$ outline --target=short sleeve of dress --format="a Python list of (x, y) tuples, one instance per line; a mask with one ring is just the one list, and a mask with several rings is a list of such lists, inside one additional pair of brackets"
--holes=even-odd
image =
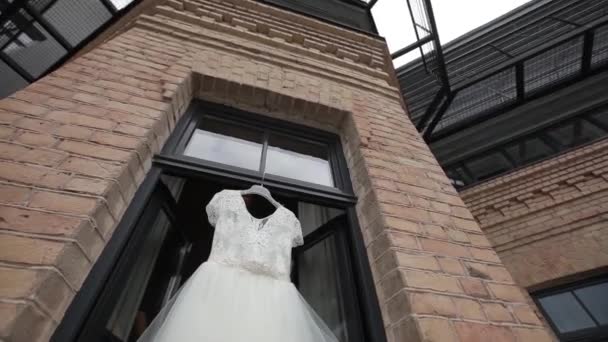
[(293, 226), (294, 233), (292, 246), (295, 247), (303, 245), (304, 241), (303, 240), (303, 235), (300, 221), (294, 216), (293, 221), (294, 221)]
[(206, 212), (208, 217), (208, 220), (211, 225), (215, 227), (216, 225), (219, 214), (219, 208), (221, 196), (221, 192), (217, 192), (212, 198), (211, 201), (207, 204), (206, 208)]

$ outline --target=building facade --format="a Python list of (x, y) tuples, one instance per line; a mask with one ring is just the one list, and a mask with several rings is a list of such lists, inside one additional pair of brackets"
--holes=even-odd
[[(603, 341), (607, 339), (608, 276), (608, 227), (604, 197), (606, 189), (605, 161), (608, 114), (607, 59), (608, 3), (604, 1), (536, 1), (527, 4), (484, 26), (479, 28), (444, 46), (445, 65), (451, 88), (446, 104), (432, 104), (440, 86), (426, 72), (421, 62), (413, 62), (397, 71), (412, 117), (441, 165), (459, 190), (461, 196), (516, 282), (530, 292), (560, 341)], [(442, 114), (431, 119), (434, 107), (444, 107)]]
[[(384, 39), (377, 35), (365, 4), (354, 1), (282, 1), (148, 0), (132, 5), (122, 18), (107, 22), (98, 35), (79, 42), (80, 54), (45, 76), (0, 100), (0, 318), (0, 341), (133, 341), (197, 266), (207, 258), (213, 232), (202, 209), (214, 193), (224, 188), (242, 188), (261, 182), (302, 221), (306, 245), (294, 251), (292, 280), (341, 341), (551, 341), (555, 339), (524, 289), (518, 285), (504, 265), (408, 116)], [(47, 33), (52, 26), (39, 11), (28, 9), (34, 16), (17, 31), (40, 25)], [(12, 52), (26, 54), (37, 41), (29, 38)], [(470, 194), (463, 196), (476, 214), (478, 210)], [(35, 37), (36, 33), (19, 33), (11, 37)], [(17, 8), (2, 13), (14, 19)], [(4, 58), (10, 67), (21, 60)]]

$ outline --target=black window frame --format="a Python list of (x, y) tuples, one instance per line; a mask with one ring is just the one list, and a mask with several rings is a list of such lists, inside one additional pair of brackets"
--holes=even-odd
[(608, 340), (608, 324), (600, 326), (565, 333), (561, 333), (552, 320), (551, 316), (546, 312), (540, 301), (544, 297), (566, 293), (572, 293), (577, 300), (579, 304), (595, 322), (594, 318), (588, 311), (585, 305), (579, 300), (574, 291), (583, 288), (604, 283), (608, 283), (608, 274), (600, 276), (548, 289), (538, 291), (531, 293), (533, 300), (560, 341), (567, 342), (602, 342)]
[(327, 143), (334, 163), (331, 170), (338, 169), (335, 176), (336, 188), (309, 183), (274, 175), (265, 175), (264, 186), (278, 196), (297, 196), (297, 200), (344, 209), (348, 225), (345, 231), (352, 276), (354, 280), (353, 291), (357, 299), (363, 334), (360, 341), (387, 342), (386, 335), (367, 253), (355, 208), (357, 200), (353, 193), (347, 166), (338, 135), (320, 130), (248, 112), (209, 102), (194, 100), (176, 126), (160, 153), (154, 156), (152, 166), (136, 193), (114, 233), (76, 295), (51, 339), (57, 342), (81, 341), (86, 327), (102, 331), (103, 327), (94, 321), (96, 312), (110, 310), (108, 300), (115, 289), (107, 289), (108, 284), (118, 276), (113, 271), (124, 259), (135, 240), (141, 238), (141, 227), (137, 230), (140, 220), (149, 220), (151, 202), (159, 211), (163, 206), (174, 226), (180, 226), (171, 215), (175, 200), (161, 180), (161, 176), (165, 175), (213, 181), (228, 187), (242, 187), (260, 183), (260, 174), (252, 171), (181, 155), (178, 151), (183, 150), (190, 136), (205, 115), (213, 114), (257, 127), (261, 125), (289, 133), (295, 137), (304, 137)]
[[(457, 158), (441, 165), (443, 169), (450, 173), (457, 168), (464, 168), (467, 174), (466, 176), (452, 181), (458, 191), (462, 191), (509, 174), (530, 166), (549, 160), (558, 156), (595, 143), (608, 138), (608, 126), (601, 122), (596, 117), (602, 115), (608, 116), (608, 101), (603, 101), (595, 105), (579, 110), (563, 119), (538, 126), (528, 131), (515, 133), (511, 138), (505, 140)], [(573, 125), (578, 123), (584, 123), (605, 134), (587, 139), (580, 139), (569, 144), (557, 140), (548, 133), (561, 127)], [(470, 170), (469, 163), (473, 160), (485, 157), (491, 154), (502, 155), (509, 165), (505, 171), (489, 176), (481, 177)], [(516, 160), (511, 157), (506, 149), (510, 147), (524, 143), (532, 139), (540, 139), (551, 151), (548, 155), (524, 160)], [(460, 181), (463, 185), (455, 182)]]

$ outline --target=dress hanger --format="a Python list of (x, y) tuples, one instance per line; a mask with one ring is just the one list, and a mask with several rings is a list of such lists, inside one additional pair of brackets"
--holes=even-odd
[(241, 195), (245, 195), (252, 194), (258, 195), (264, 198), (270, 202), (271, 204), (277, 208), (281, 206), (281, 204), (274, 199), (268, 189), (266, 189), (263, 185), (264, 180), (265, 176), (265, 170), (262, 177), (261, 185), (253, 184), (249, 189), (243, 190), (241, 191)]

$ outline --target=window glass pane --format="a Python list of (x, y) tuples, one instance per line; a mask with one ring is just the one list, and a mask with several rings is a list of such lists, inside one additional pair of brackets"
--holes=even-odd
[(608, 281), (607, 283), (599, 284), (579, 289), (574, 291), (575, 293), (591, 313), (598, 323), (603, 325), (608, 323)]
[(42, 13), (43, 17), (73, 46), (78, 44), (102, 25), (111, 18), (111, 14), (99, 0), (80, 0), (76, 1), (68, 0), (60, 0), (55, 2), (52, 6)]
[(269, 141), (266, 164), (266, 173), (292, 178), (313, 183), (330, 186), (334, 186), (328, 155), (328, 146), (305, 142), (283, 136), (271, 135)]
[(20, 89), (24, 87), (29, 83), (24, 79), (11, 68), (0, 60), (0, 99), (10, 95)]
[(591, 118), (604, 125), (604, 127), (608, 127), (608, 108), (603, 108), (596, 113), (590, 115)]
[(55, 39), (26, 13), (21, 9), (5, 23), (5, 29), (8, 34), (0, 35), (0, 43), (8, 42), (2, 47), (2, 51), (34, 77), (38, 77), (43, 73), (68, 52), (55, 40)]
[(467, 167), (475, 177), (479, 180), (481, 180), (497, 175), (510, 169), (510, 166), (503, 156), (498, 153), (493, 153), (488, 155), (480, 157), (471, 161), (467, 162)]
[[(338, 238), (333, 234), (303, 252), (297, 256), (298, 287), (303, 296), (332, 331), (340, 341), (348, 341), (347, 317), (346, 313), (348, 309), (345, 302), (345, 295), (341, 290), (345, 284), (340, 283), (346, 279), (340, 279), (340, 273), (337, 251)], [(326, 207), (303, 202), (298, 203), (298, 217), (301, 223), (304, 237), (318, 229), (326, 223), (344, 213), (343, 210)]]
[[(168, 271), (163, 274), (164, 279), (160, 280), (156, 279), (159, 267), (171, 264), (167, 259), (158, 257), (176, 247), (171, 245), (175, 239), (166, 239), (170, 224), (165, 212), (161, 210), (155, 220), (153, 225), (149, 228), (145, 238), (139, 246), (138, 256), (132, 263), (126, 279), (122, 284), (122, 289), (114, 307), (113, 312), (106, 325), (107, 333), (118, 341), (127, 341), (132, 333), (139, 335), (143, 329), (136, 324), (137, 320), (148, 322), (160, 309), (166, 301), (165, 297), (169, 278), (174, 275)], [(143, 300), (147, 292), (151, 291), (150, 288), (156, 292), (155, 300)], [(146, 288), (150, 289), (143, 292)]]
[(184, 155), (211, 161), (235, 166), (253, 170), (259, 170), (260, 163), (263, 145), (263, 133), (252, 129), (209, 119), (205, 119), (202, 129), (196, 129), (185, 149)]
[(539, 299), (540, 303), (549, 316), (551, 320), (558, 329), (560, 333), (564, 333), (595, 327), (595, 325), (592, 320), (587, 314), (571, 293), (565, 293), (549, 296)]
[(117, 10), (121, 10), (130, 4), (134, 0), (110, 0), (111, 3), (115, 6)]
[(510, 146), (505, 149), (506, 152), (516, 163), (521, 164), (532, 162), (543, 158), (552, 155), (553, 153), (549, 146), (546, 145), (541, 139), (537, 138), (533, 138), (531, 139), (526, 139)]
[(582, 120), (576, 120), (562, 126), (557, 127), (548, 131), (548, 134), (555, 139), (561, 144), (566, 147), (573, 147), (596, 139), (605, 135), (602, 130), (586, 121)]
[(332, 331), (340, 341), (348, 341), (344, 304), (341, 299), (342, 295), (339, 283), (340, 279), (337, 276), (337, 267), (335, 243), (335, 238), (333, 235), (318, 243), (301, 254), (298, 258), (298, 269), (299, 289), (302, 295)]

